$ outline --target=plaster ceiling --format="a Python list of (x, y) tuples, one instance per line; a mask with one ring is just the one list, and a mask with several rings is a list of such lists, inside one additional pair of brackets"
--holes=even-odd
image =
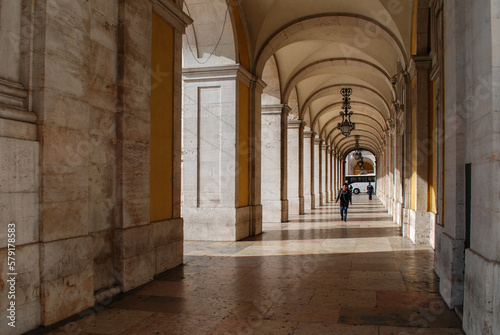
[(354, 0), (346, 1), (324, 0), (241, 0), (239, 6), (246, 26), (252, 69), (259, 77), (270, 63), (277, 68), (282, 103), (287, 103), (290, 96), (296, 89), (299, 105), (299, 113), (304, 120), (310, 119), (309, 127), (316, 132), (343, 155), (354, 147), (354, 136), (345, 137), (336, 129), (342, 100), (340, 93), (341, 87), (351, 87), (353, 91), (351, 98), (354, 114), (352, 118), (357, 126), (352, 135), (361, 135), (360, 144), (376, 153), (382, 147), (384, 131), (388, 129), (392, 106), (395, 96), (390, 80), (399, 70), (407, 67), (411, 44), (413, 0)]

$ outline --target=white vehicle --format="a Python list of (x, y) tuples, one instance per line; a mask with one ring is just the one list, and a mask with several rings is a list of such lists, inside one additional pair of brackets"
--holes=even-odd
[(353, 193), (356, 194), (363, 193), (367, 193), (367, 187), (370, 181), (374, 189), (374, 194), (375, 192), (375, 188), (376, 178), (375, 174), (364, 174), (362, 175), (349, 175), (345, 176), (346, 183), (350, 186), (352, 186)]

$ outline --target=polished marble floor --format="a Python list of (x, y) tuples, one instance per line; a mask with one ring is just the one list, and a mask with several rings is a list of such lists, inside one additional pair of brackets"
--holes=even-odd
[(378, 200), (369, 201), (365, 194), (354, 197), (346, 223), (339, 220), (338, 205), (329, 204), (302, 216), (292, 216), (289, 223), (265, 223), (263, 234), (240, 242), (185, 242), (185, 264), (159, 276), (156, 280), (109, 303), (95, 308), (98, 312), (83, 313), (77, 319), (44, 332), (52, 334), (252, 334), (358, 334), (362, 335), (461, 334), (461, 322), (455, 312), (448, 309), (438, 293), (438, 281), (433, 270), (433, 250), (428, 247), (416, 246), (400, 236), (400, 228), (394, 225)]

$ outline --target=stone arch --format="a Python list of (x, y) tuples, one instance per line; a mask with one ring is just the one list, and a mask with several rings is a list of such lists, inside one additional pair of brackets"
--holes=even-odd
[(390, 119), (391, 109), (389, 104), (387, 100), (377, 91), (375, 89), (364, 86), (358, 85), (352, 85), (346, 84), (344, 85), (338, 84), (336, 85), (328, 86), (321, 89), (315, 92), (306, 100), (302, 106), (301, 111), (301, 117), (304, 117), (305, 112), (313, 101), (319, 98), (327, 96), (333, 93), (337, 94), (342, 87), (354, 87), (366, 91), (376, 99), (383, 103), (387, 113), (383, 118)]
[[(386, 128), (386, 121), (381, 112), (373, 106), (367, 103), (359, 101), (351, 101), (351, 107), (356, 108), (355, 106), (365, 106), (372, 110), (375, 115), (364, 113), (355, 114), (357, 116), (363, 116), (368, 117), (380, 126), (382, 133)], [(319, 112), (315, 117), (312, 124), (317, 124), (319, 121), (322, 115), (326, 113), (332, 109), (338, 107), (340, 108), (342, 105), (341, 101), (333, 104), (329, 105)], [(327, 125), (332, 122), (332, 120), (337, 118), (338, 114), (329, 121), (323, 125), (321, 132), (322, 134)]]
[(298, 20), (280, 28), (273, 34), (268, 39), (257, 53), (253, 67), (257, 76), (261, 75), (267, 59), (278, 50), (289, 44), (310, 38), (306, 31), (316, 28), (321, 28), (337, 26), (348, 26), (362, 30), (369, 31), (375, 31), (375, 34), (387, 42), (391, 47), (397, 58), (404, 68), (408, 65), (408, 61), (405, 48), (403, 44), (396, 36), (396, 35), (387, 28), (371, 18), (359, 15), (343, 13), (331, 13), (318, 16), (308, 17)]
[(183, 38), (183, 58), (184, 62), (183, 66), (187, 68), (197, 67), (230, 65), (239, 63), (248, 70), (250, 68), (249, 55), (246, 33), (239, 11), (239, 7), (234, 0), (215, 0), (208, 2), (200, 2), (193, 0), (184, 0), (184, 9), (193, 20), (192, 24), (186, 28), (186, 32)]
[(298, 83), (312, 75), (317, 71), (320, 71), (327, 68), (343, 65), (351, 67), (365, 68), (375, 73), (380, 76), (384, 83), (390, 90), (392, 94), (392, 99), (394, 100), (396, 95), (395, 90), (391, 82), (391, 77), (387, 70), (378, 65), (364, 59), (350, 58), (331, 58), (314, 62), (295, 71), (290, 77), (290, 78), (284, 86), (283, 95), (283, 100), (287, 101), (291, 91)]
[(279, 69), (277, 65), (274, 55), (268, 59), (262, 75), (262, 79), (267, 85), (263, 91), (261, 100), (263, 105), (276, 105), (282, 103), (281, 92), (281, 86), (280, 82)]

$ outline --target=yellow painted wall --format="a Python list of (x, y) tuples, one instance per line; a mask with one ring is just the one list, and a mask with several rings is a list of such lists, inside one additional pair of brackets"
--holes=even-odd
[(412, 156), (411, 171), (411, 187), (410, 208), (414, 210), (416, 209), (416, 193), (417, 191), (416, 187), (417, 179), (417, 86), (417, 77), (415, 76), (412, 81), (412, 119), (411, 152)]
[(249, 87), (241, 82), (239, 84), (239, 123), (238, 127), (239, 137), (238, 149), (239, 173), (239, 207), (248, 206), (249, 202), (249, 122)]
[(250, 70), (250, 64), (249, 57), (248, 44), (244, 28), (243, 22), (241, 18), (238, 6), (238, 1), (234, 0), (231, 0), (232, 9), (237, 37), (239, 58), (239, 61), (242, 66), (248, 70)]
[(429, 101), (429, 127), (428, 131), (429, 137), (429, 144), (428, 167), (428, 198), (427, 211), (436, 213), (436, 201), (437, 171), (436, 129), (437, 122), (436, 117), (436, 106), (435, 102), (436, 98), (436, 85), (434, 81), (430, 81), (429, 90), (430, 88)]
[(174, 29), (159, 16), (153, 12), (152, 22), (151, 87), (151, 103), (150, 180), (150, 218), (151, 222), (169, 219), (173, 218), (173, 132), (173, 79), (174, 57)]
[(413, 16), (412, 23), (412, 34), (411, 47), (412, 55), (416, 55), (417, 53), (417, 29), (418, 9), (418, 0), (414, 0)]

